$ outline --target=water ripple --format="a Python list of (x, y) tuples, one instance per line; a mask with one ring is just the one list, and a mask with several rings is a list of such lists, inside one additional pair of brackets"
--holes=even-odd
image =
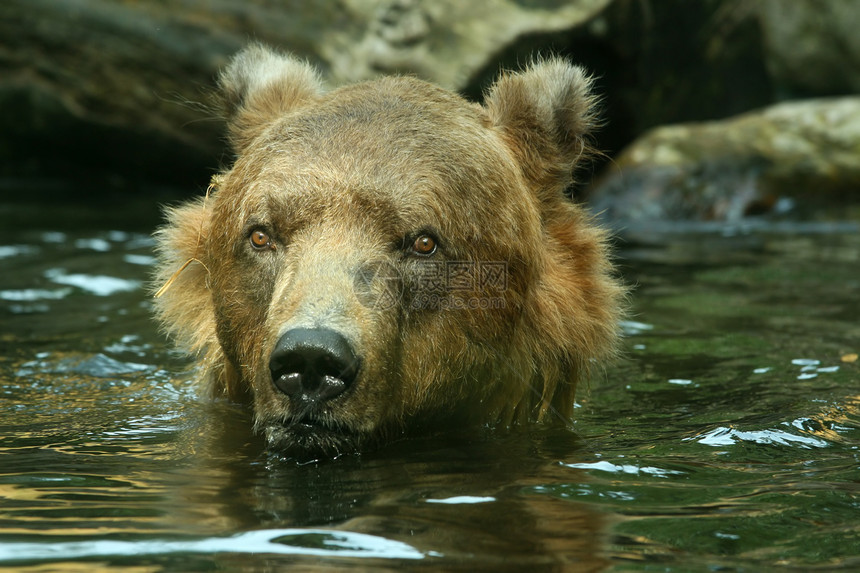
[(109, 296), (121, 292), (137, 290), (141, 285), (141, 281), (135, 280), (123, 279), (106, 275), (72, 274), (66, 274), (64, 270), (60, 269), (51, 269), (45, 272), (45, 276), (53, 282), (78, 288), (97, 296)]
[(694, 440), (701, 444), (711, 446), (730, 446), (740, 442), (746, 442), (769, 445), (796, 446), (807, 448), (815, 447), (820, 448), (828, 447), (829, 443), (825, 440), (808, 436), (801, 436), (777, 429), (773, 429), (750, 431), (744, 431), (728, 427), (719, 427), (693, 437), (684, 438), (684, 442)]
[(23, 561), (46, 560), (51, 561), (126, 556), (139, 557), (183, 553), (221, 554), (225, 553), (299, 555), (333, 557), (404, 559), (422, 559), (431, 554), (426, 554), (405, 543), (367, 534), (321, 529), (269, 529), (243, 532), (229, 537), (212, 537), (203, 539), (175, 541), (157, 540), (132, 541), (94, 540), (52, 543), (37, 543), (29, 542), (0, 544), (0, 561)]
[(614, 464), (608, 461), (598, 461), (596, 462), (586, 462), (580, 463), (560, 464), (566, 467), (582, 469), (590, 469), (612, 473), (619, 473), (633, 475), (637, 475), (644, 474), (659, 477), (666, 477), (670, 475), (676, 475), (683, 474), (683, 472), (647, 466), (640, 466), (628, 464)]

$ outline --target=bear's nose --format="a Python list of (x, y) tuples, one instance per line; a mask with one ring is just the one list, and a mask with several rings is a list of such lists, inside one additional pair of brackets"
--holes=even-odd
[(303, 403), (317, 403), (329, 400), (345, 391), (354, 381), (358, 373), (359, 361), (348, 341), (340, 334), (333, 330), (318, 328), (310, 329), (298, 328), (287, 331), (277, 342), (271, 356), (269, 365), (273, 382), (277, 388), (291, 399)]

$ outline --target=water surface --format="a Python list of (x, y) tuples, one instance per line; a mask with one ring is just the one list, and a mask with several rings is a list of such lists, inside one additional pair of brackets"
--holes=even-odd
[(469, 432), (397, 443), (374, 453), (303, 465), (268, 454), (249, 430), (248, 413), (233, 404), (200, 400), (189, 361), (172, 351), (151, 320), (148, 290), (155, 216), (136, 207), (75, 207), (57, 202), (0, 204), (0, 570), (179, 571), (363, 568), (378, 569), (645, 571), (853, 569), (860, 566), (860, 361), (860, 235), (844, 225), (834, 232), (803, 226), (753, 230), (691, 229), (684, 233), (642, 233), (620, 245), (619, 262), (624, 279), (635, 287), (631, 320), (625, 324), (624, 357), (581, 392), (572, 430), (535, 428), (511, 432)]

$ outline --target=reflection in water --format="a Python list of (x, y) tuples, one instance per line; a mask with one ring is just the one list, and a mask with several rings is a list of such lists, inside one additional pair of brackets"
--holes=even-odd
[(172, 353), (152, 323), (145, 286), (153, 248), (146, 233), (112, 229), (77, 231), (75, 221), (42, 229), (41, 211), (23, 232), (0, 228), (0, 568), (115, 570), (265, 570), (330, 568), (484, 570), (671, 570), (851, 567), (859, 554), (857, 508), (860, 348), (856, 303), (860, 298), (860, 239), (855, 233), (643, 236), (622, 246), (622, 271), (636, 287), (634, 317), (624, 325), (626, 357), (579, 397), (575, 430), (532, 428), (508, 432), (464, 431), (396, 443), (378, 452), (303, 465), (266, 453), (244, 409), (228, 403), (203, 401), (196, 395), (188, 361)]
[[(399, 443), (376, 453), (343, 457), (334, 461), (301, 465), (273, 456), (260, 456), (256, 463), (226, 463), (237, 449), (217, 436), (207, 444), (213, 449), (204, 455), (207, 479), (218, 476), (212, 487), (194, 487), (186, 494), (186, 507), (193, 512), (187, 518), (199, 526), (206, 518), (198, 509), (219, 507), (219, 512), (209, 515), (210, 526), (239, 530), (263, 527), (326, 527), (403, 542), (438, 563), (471, 563), (480, 555), (479, 564), (489, 570), (507, 567), (550, 566), (577, 560), (585, 570), (601, 568), (606, 563), (599, 555), (602, 517), (599, 511), (546, 496), (522, 493), (536, 484), (571, 479), (571, 472), (554, 461), (560, 453), (580, 450), (581, 440), (564, 429), (546, 433), (496, 435), (460, 434)], [(187, 469), (199, 477), (200, 467)]]

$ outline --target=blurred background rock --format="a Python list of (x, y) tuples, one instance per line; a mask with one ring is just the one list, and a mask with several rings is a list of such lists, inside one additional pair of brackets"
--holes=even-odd
[(244, 44), (258, 40), (296, 54), (317, 65), (331, 87), (388, 73), (412, 73), (458, 91), (477, 101), (501, 69), (516, 69), (537, 54), (560, 54), (586, 67), (596, 78), (605, 125), (595, 136), (595, 146), (606, 153), (580, 174), (581, 185), (571, 191), (617, 221), (658, 220), (737, 220), (751, 217), (860, 218), (860, 1), (845, 0), (349, 0), (4, 0), (0, 5), (0, 184), (3, 195), (39, 187), (85, 199), (99, 194), (153, 192), (175, 197), (201, 192), (216, 169), (230, 161), (217, 111), (208, 106), (216, 72)]

